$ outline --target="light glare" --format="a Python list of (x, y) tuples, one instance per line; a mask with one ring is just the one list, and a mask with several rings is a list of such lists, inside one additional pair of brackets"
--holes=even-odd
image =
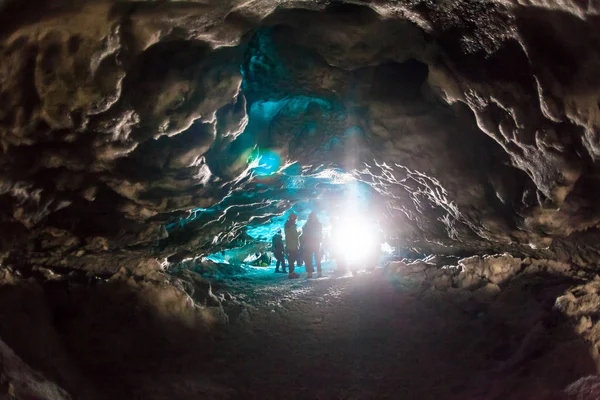
[(381, 251), (387, 254), (391, 254), (394, 252), (394, 248), (386, 242), (384, 242), (381, 246)]
[(333, 239), (336, 250), (346, 258), (348, 262), (361, 262), (366, 260), (377, 244), (375, 238), (375, 234), (373, 224), (359, 216), (351, 216), (340, 221), (339, 230)]

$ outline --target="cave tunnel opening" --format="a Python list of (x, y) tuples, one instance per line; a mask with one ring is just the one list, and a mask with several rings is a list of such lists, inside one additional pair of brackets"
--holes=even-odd
[[(300, 235), (300, 254), (304, 253), (302, 246), (305, 225), (311, 213), (315, 213), (322, 228), (322, 239), (320, 245), (320, 256), (327, 272), (345, 272), (337, 269), (341, 261), (346, 265), (350, 265), (355, 273), (369, 267), (375, 268), (396, 250), (386, 241), (379, 223), (380, 216), (372, 201), (372, 189), (366, 184), (356, 181), (351, 175), (340, 170), (326, 169), (312, 176), (289, 176), (293, 182), (285, 190), (293, 191), (303, 187), (315, 187), (326, 184), (327, 188), (319, 194), (313, 191), (295, 203), (283, 213), (272, 216), (267, 221), (256, 223), (250, 222), (245, 230), (245, 239), (239, 246), (207, 255), (204, 259), (220, 264), (233, 264), (243, 266), (245, 272), (250, 271), (258, 273), (257, 269), (250, 267), (274, 267), (277, 261), (272, 239), (278, 232), (286, 243), (286, 232), (284, 228), (291, 215), (297, 217), (296, 226)], [(307, 261), (302, 257), (298, 263), (305, 270)], [(263, 273), (273, 272), (271, 268), (262, 268)], [(310, 261), (316, 261), (311, 254)]]
[[(336, 71), (340, 81), (329, 85), (310, 76), (316, 68), (331, 68), (322, 55), (306, 46), (288, 44), (288, 39), (296, 30), (282, 25), (274, 25), (257, 30), (248, 41), (240, 69), (242, 78), (240, 93), (244, 96), (248, 120), (242, 132), (224, 148), (224, 152), (234, 155), (247, 166), (250, 181), (254, 181), (253, 192), (244, 192), (250, 206), (255, 201), (257, 216), (249, 215), (247, 225), (237, 231), (235, 240), (220, 249), (202, 254), (204, 261), (242, 265), (275, 265), (270, 239), (281, 231), (285, 242), (284, 226), (291, 213), (298, 216), (298, 228), (300, 233), (310, 213), (316, 212), (323, 229), (322, 251), (325, 260), (344, 259), (346, 264), (359, 263), (377, 265), (389, 255), (399, 256), (409, 252), (397, 243), (395, 232), (386, 232), (387, 206), (382, 196), (359, 172), (365, 163), (374, 161), (371, 154), (364, 151), (375, 138), (368, 126), (371, 115), (365, 101), (371, 95), (383, 102), (394, 97), (405, 104), (422, 98), (421, 89), (428, 76), (428, 65), (412, 58), (401, 62), (389, 61), (378, 66)], [(213, 207), (192, 209), (188, 216), (169, 223), (166, 227), (172, 237), (198, 218), (218, 211), (227, 212), (228, 204), (217, 204)], [(336, 233), (335, 224), (342, 226), (341, 233)], [(366, 261), (365, 253), (377, 254)], [(265, 262), (264, 253), (270, 254), (269, 262)]]

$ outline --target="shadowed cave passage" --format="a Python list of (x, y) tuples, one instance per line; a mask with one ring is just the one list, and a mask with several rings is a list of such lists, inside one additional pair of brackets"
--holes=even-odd
[[(142, 1), (0, 0), (0, 377), (0, 399), (87, 400), (306, 399), (595, 400), (600, 398), (600, 380), (597, 376), (600, 344), (598, 254), (600, 215), (598, 196), (600, 53), (597, 3), (576, 1), (376, 1), (264, 0)], [(294, 213), (303, 234), (310, 212), (315, 212), (323, 227), (323, 275), (309, 279), (306, 265), (297, 266), (298, 279), (275, 273), (274, 260), (255, 262), (258, 254), (272, 252), (271, 239)]]
[(330, 265), (325, 264), (326, 277), (316, 280), (289, 280), (262, 268), (245, 268), (212, 277), (211, 296), (205, 298), (205, 281), (194, 279), (193, 299), (208, 306), (204, 318), (215, 322), (227, 314), (228, 325), (205, 328), (173, 314), (173, 302), (165, 303), (165, 292), (152, 290), (141, 281), (137, 285), (123, 277), (89, 287), (71, 284), (67, 293), (61, 285), (46, 284), (40, 292), (34, 282), (16, 287), (4, 286), (0, 293), (1, 302), (0, 315), (12, 321), (11, 326), (0, 325), (1, 336), (29, 365), (35, 365), (45, 376), (81, 398), (208, 399), (348, 398), (497, 399), (567, 399), (562, 390), (580, 377), (594, 373), (595, 365), (585, 344), (559, 311), (551, 309), (556, 297), (576, 282), (552, 275), (517, 276), (499, 293), (481, 291), (469, 296), (459, 290), (454, 292), (426, 290), (418, 282), (383, 270), (351, 276), (333, 277)]

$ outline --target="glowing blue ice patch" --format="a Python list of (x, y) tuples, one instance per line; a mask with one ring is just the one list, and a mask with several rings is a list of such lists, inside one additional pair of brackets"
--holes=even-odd
[(268, 176), (273, 174), (277, 172), (281, 166), (281, 159), (278, 154), (270, 150), (259, 150), (253, 152), (249, 158), (249, 163), (252, 169), (256, 175), (261, 176)]
[[(295, 226), (300, 230), (304, 225), (311, 210), (309, 202), (305, 202), (304, 204), (301, 203), (297, 204), (295, 208), (289, 210), (282, 215), (274, 217), (267, 223), (246, 227), (246, 233), (254, 239), (270, 241), (276, 233), (283, 231), (285, 224), (291, 213), (297, 214), (298, 220)], [(284, 239), (285, 237), (284, 231), (282, 232)]]
[(212, 261), (216, 263), (227, 264), (229, 264), (229, 261), (223, 256), (217, 253), (216, 254), (212, 254), (208, 256), (205, 257), (206, 260), (208, 260)]
[(277, 219), (269, 223), (250, 227), (248, 227), (246, 232), (251, 238), (256, 239), (271, 240), (272, 237), (284, 227), (285, 220), (283, 218)]
[(251, 104), (249, 114), (251, 118), (259, 119), (262, 121), (270, 121), (280, 112), (282, 108), (286, 106), (289, 100), (285, 100), (271, 101), (258, 101)]

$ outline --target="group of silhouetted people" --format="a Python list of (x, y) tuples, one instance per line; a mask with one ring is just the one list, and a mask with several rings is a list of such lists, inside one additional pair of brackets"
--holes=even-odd
[[(305, 264), (307, 273), (309, 278), (313, 278), (314, 268), (313, 259), (316, 264), (317, 274), (318, 278), (322, 276), (321, 253), (321, 246), (323, 238), (322, 230), (322, 226), (317, 217), (316, 213), (312, 211), (302, 231), (302, 235), (298, 231), (297, 224), (297, 216), (292, 213), (289, 217), (284, 226), (285, 238), (285, 245), (281, 233), (277, 233), (272, 240), (273, 252), (276, 259), (276, 273), (280, 272), (280, 265), (282, 273), (288, 273), (289, 279), (294, 279), (300, 276), (294, 272), (296, 267)], [(286, 271), (286, 266), (285, 255), (287, 254), (288, 267), (289, 271)]]
[[(332, 245), (331, 239), (344, 237), (343, 227), (338, 218), (332, 218), (332, 229), (330, 241), (327, 243), (323, 236), (323, 228), (315, 212), (311, 212), (301, 234), (297, 227), (297, 216), (291, 213), (284, 226), (285, 240), (281, 232), (274, 235), (272, 239), (272, 249), (276, 262), (275, 273), (288, 273), (290, 280), (300, 277), (295, 272), (295, 268), (305, 264), (308, 278), (312, 278), (316, 267), (317, 276), (322, 277), (322, 259), (324, 250), (329, 251), (329, 255), (335, 260), (337, 265), (335, 273), (344, 274), (349, 271), (354, 275), (358, 272), (358, 268), (364, 268), (368, 270), (373, 270), (379, 262), (381, 255), (381, 245), (384, 239), (382, 230), (378, 227), (373, 233), (372, 242), (364, 256), (357, 260), (348, 259), (348, 252), (343, 247)], [(286, 270), (286, 255), (288, 268)]]

